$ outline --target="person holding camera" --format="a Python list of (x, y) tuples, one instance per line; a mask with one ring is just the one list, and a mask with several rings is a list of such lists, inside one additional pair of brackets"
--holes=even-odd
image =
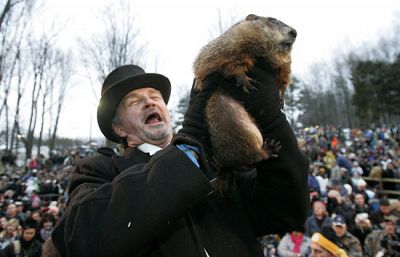
[(369, 214), (367, 213), (357, 213), (355, 217), (355, 227), (353, 231), (353, 235), (358, 238), (363, 248), (365, 239), (372, 231), (372, 226), (371, 222), (369, 218)]
[(365, 256), (370, 257), (393, 256), (400, 256), (400, 238), (396, 231), (397, 222), (398, 218), (393, 215), (389, 215), (384, 218), (383, 230), (376, 230), (369, 234), (365, 240), (364, 250)]

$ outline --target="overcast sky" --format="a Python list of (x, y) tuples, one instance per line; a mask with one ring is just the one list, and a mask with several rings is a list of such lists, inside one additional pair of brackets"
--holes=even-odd
[[(131, 5), (135, 19), (140, 30), (140, 38), (146, 43), (148, 55), (145, 68), (147, 72), (154, 72), (157, 66), (157, 72), (169, 77), (173, 86), (170, 108), (174, 107), (180, 94), (190, 86), (193, 78), (192, 63), (199, 51), (211, 38), (210, 31), (214, 29), (218, 21), (218, 9), (224, 18), (237, 17), (237, 20), (242, 19), (249, 13), (277, 18), (296, 29), (298, 34), (292, 53), (292, 70), (295, 75), (304, 76), (313, 63), (330, 60), (339, 51), (345, 52), (367, 42), (371, 42), (391, 31), (393, 23), (399, 23), (400, 11), (400, 0), (277, 0), (245, 0), (241, 1), (231, 0), (204, 0), (198, 1), (180, 0), (131, 0)], [(46, 16), (60, 24), (66, 24), (60, 38), (66, 47), (76, 47), (76, 37), (84, 37), (95, 31), (101, 30), (101, 25), (96, 18), (101, 10), (115, 1), (107, 0), (48, 0), (45, 6)], [(88, 138), (91, 132), (93, 137), (101, 137), (96, 118), (97, 100), (92, 91), (89, 81), (82, 74), (74, 78), (74, 87), (70, 91), (63, 112), (59, 132), (59, 136)], [(98, 93), (102, 85), (98, 85)]]

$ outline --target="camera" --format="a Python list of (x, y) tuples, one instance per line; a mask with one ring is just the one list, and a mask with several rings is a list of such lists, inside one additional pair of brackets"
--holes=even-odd
[(398, 239), (393, 239), (393, 238), (386, 235), (382, 238), (381, 243), (382, 248), (386, 249), (385, 250), (385, 256), (398, 257), (400, 257), (400, 241), (396, 240)]

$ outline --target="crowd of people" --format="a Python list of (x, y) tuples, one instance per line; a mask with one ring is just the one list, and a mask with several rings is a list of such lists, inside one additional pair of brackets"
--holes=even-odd
[(28, 256), (30, 257), (37, 256), (56, 256), (50, 255), (54, 250), (51, 244), (44, 244), (48, 241), (55, 226), (64, 213), (66, 207), (67, 195), (66, 191), (69, 181), (69, 175), (72, 171), (75, 165), (77, 160), (83, 157), (78, 150), (66, 150), (64, 154), (52, 154), (46, 158), (42, 155), (36, 155), (28, 161), (26, 165), (21, 167), (17, 165), (17, 163), (11, 153), (6, 151), (3, 153), (2, 164), (0, 168), (1, 173), (0, 182), (0, 257)]
[[(260, 244), (265, 256), (291, 257), (310, 256), (313, 243), (323, 242), (316, 235), (328, 238), (347, 253), (347, 256), (400, 256), (400, 218), (399, 185), (395, 180), (388, 182), (379, 182), (379, 178), (400, 178), (400, 150), (399, 146), (400, 132), (398, 128), (361, 129), (348, 130), (331, 127), (325, 128), (313, 127), (296, 131), (299, 145), (309, 158), (310, 164), (308, 181), (311, 203), (309, 216), (305, 224), (294, 231), (280, 235), (269, 235), (259, 238)], [(41, 156), (36, 156), (29, 161), (26, 167), (18, 168), (2, 161), (0, 187), (0, 256), (49, 256), (53, 249), (45, 244), (49, 239), (54, 227), (64, 212), (67, 199), (68, 176), (78, 159), (82, 157), (75, 151), (71, 151), (60, 160), (49, 163)]]
[[(265, 251), (265, 256), (309, 256), (312, 236), (328, 228), (333, 229), (337, 244), (350, 256), (366, 256), (370, 257), (381, 256), (400, 256), (400, 221), (399, 182), (395, 180), (400, 178), (400, 133), (399, 128), (357, 129), (350, 130), (346, 129), (313, 127), (296, 131), (302, 150), (309, 156), (310, 164), (308, 181), (311, 203), (309, 216), (304, 226), (297, 231), (292, 231), (285, 235), (266, 236), (260, 239)], [(391, 181), (380, 182), (381, 178), (392, 179)]]

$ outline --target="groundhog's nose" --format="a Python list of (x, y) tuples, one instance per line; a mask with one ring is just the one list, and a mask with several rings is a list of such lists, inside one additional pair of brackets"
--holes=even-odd
[(292, 29), (289, 33), (292, 38), (296, 38), (297, 37), (297, 33), (295, 29)]

